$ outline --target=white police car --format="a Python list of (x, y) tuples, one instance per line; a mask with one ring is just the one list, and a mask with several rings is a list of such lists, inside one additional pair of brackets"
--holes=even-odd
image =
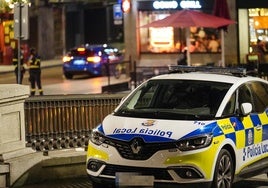
[(255, 175), (268, 172), (268, 82), (260, 78), (247, 76), (231, 69), (216, 68), (216, 74), (214, 69), (183, 67), (187, 69), (178, 69), (181, 73), (172, 73), (151, 78), (139, 86), (124, 99), (112, 114), (108, 115), (99, 126), (94, 129), (88, 145), (87, 158), (87, 172), (93, 182), (93, 187), (126, 186), (142, 186), (167, 187), (174, 186), (196, 187), (227, 188), (231, 188), (233, 182)]

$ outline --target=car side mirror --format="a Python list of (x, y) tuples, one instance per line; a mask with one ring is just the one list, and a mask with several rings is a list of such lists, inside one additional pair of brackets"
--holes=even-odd
[(250, 103), (242, 103), (241, 106), (240, 105), (242, 115), (245, 116), (249, 115), (252, 111), (252, 104)]

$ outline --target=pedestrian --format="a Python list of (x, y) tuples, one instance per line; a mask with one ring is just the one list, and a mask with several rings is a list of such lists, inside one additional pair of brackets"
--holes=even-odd
[(30, 56), (28, 60), (29, 74), (29, 79), (31, 87), (30, 92), (31, 92), (31, 96), (34, 96), (36, 91), (36, 84), (38, 88), (38, 90), (40, 95), (43, 95), (43, 92), (41, 82), (41, 61), (40, 56), (39, 56), (34, 48), (33, 47), (30, 51)]
[(261, 40), (259, 39), (257, 40), (256, 53), (260, 54), (259, 55), (259, 63), (265, 63), (265, 56), (266, 50), (264, 42)]
[[(13, 64), (15, 67), (14, 71), (16, 76), (16, 83), (18, 84), (22, 84), (23, 78), (26, 71), (25, 67), (24, 66), (24, 60), (23, 51), (21, 48), (20, 59), (20, 66), (18, 66), (19, 64), (18, 51), (17, 47), (13, 52), (13, 56), (12, 60)], [(20, 80), (19, 78), (19, 74), (18, 70), (20, 67)]]
[(211, 39), (208, 44), (208, 48), (210, 52), (218, 52), (219, 50), (220, 45), (218, 41), (219, 40), (217, 40), (215, 35), (211, 35)]
[(183, 52), (184, 53), (180, 54), (179, 58), (177, 62), (177, 65), (187, 65), (187, 48), (186, 46), (183, 50)]

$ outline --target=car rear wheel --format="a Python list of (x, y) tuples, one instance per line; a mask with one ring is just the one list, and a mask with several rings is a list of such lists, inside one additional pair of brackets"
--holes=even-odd
[(73, 77), (73, 75), (68, 73), (65, 73), (64, 75), (66, 79), (72, 79)]
[(215, 168), (213, 181), (212, 186), (211, 188), (231, 188), (232, 186), (234, 170), (233, 160), (230, 153), (226, 149), (222, 149), (219, 154), (216, 164)]

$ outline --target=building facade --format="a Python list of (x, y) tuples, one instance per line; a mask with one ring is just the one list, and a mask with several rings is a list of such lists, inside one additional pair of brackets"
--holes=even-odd
[[(133, 0), (131, 3), (131, 10), (127, 13), (124, 14), (125, 39), (126, 53), (136, 60), (138, 65), (147, 66), (162, 66), (176, 64), (179, 57), (181, 55), (186, 44), (186, 28), (174, 28), (170, 27), (164, 28), (141, 28), (143, 25), (170, 15), (176, 11), (186, 8), (192, 9), (209, 14), (213, 14), (214, 0), (209, 0), (187, 1), (183, 0), (159, 1), (141, 1)], [(221, 58), (221, 51), (222, 47), (220, 41), (221, 36), (219, 30), (210, 28), (204, 28), (190, 27), (191, 37), (190, 36), (191, 45), (186, 47), (191, 51), (191, 65), (197, 65), (212, 64), (219, 65)], [(237, 64), (238, 60), (237, 49), (238, 45), (237, 32), (237, 25), (236, 24), (228, 26), (228, 32), (224, 33), (225, 46), (225, 64), (230, 65)], [(232, 20), (237, 20), (236, 9), (236, 5), (235, 1), (229, 0), (228, 2), (230, 15)], [(215, 37), (217, 45), (215, 51), (212, 51), (209, 47), (209, 43), (213, 38)]]
[[(178, 59), (181, 54), (186, 41), (185, 28), (141, 28), (141, 26), (169, 15), (184, 8), (194, 9), (209, 14), (213, 14), (215, 0), (179, 0), (163, 1), (131, 0), (131, 10), (124, 14), (125, 42), (126, 50), (127, 54), (137, 61), (138, 65), (147, 66), (162, 66), (176, 64)], [(254, 53), (254, 45), (256, 47), (257, 39), (262, 40), (266, 45), (268, 40), (267, 36), (268, 32), (267, 9), (268, 3), (264, 0), (260, 0), (256, 3), (249, 0), (227, 0), (230, 15), (230, 19), (234, 20), (238, 24), (229, 25), (227, 31), (224, 35), (224, 46), (222, 46), (220, 38), (222, 37), (218, 29), (190, 27), (191, 34), (189, 50), (191, 51), (191, 65), (203, 65), (210, 64), (221, 65), (221, 52), (224, 47), (225, 66), (232, 66), (247, 63), (247, 58), (249, 53)], [(210, 51), (208, 42), (212, 40), (212, 36), (217, 38), (216, 39), (219, 44), (217, 51)], [(200, 47), (200, 42), (203, 43), (203, 48)], [(268, 62), (266, 59), (264, 63)]]
[[(130, 0), (130, 10), (123, 15), (123, 21), (122, 25), (115, 25), (113, 18), (113, 5), (119, 3), (115, 1), (108, 1), (105, 3), (101, 1), (88, 2), (54, 1), (50, 0), (47, 4), (39, 4), (32, 7), (30, 11), (30, 34), (29, 40), (22, 42), (30, 47), (36, 47), (44, 59), (49, 59), (62, 55), (70, 48), (77, 45), (85, 43), (95, 43), (114, 42), (123, 43), (126, 55), (136, 61), (138, 65), (151, 66), (162, 66), (176, 64), (181, 55), (186, 44), (186, 28), (141, 28), (141, 26), (156, 20), (161, 19), (179, 10), (187, 8), (203, 12), (209, 14), (213, 14), (215, 0)], [(224, 34), (224, 44), (222, 44), (221, 35), (218, 29), (193, 27), (189, 28), (191, 33), (189, 50), (191, 51), (191, 65), (204, 65), (208, 64), (221, 65), (221, 51), (224, 49), (225, 65), (229, 66), (248, 63), (248, 53), (254, 53), (258, 39), (264, 43), (264, 47), (268, 48), (268, 5), (266, 0), (258, 0), (257, 2), (249, 0), (227, 0), (230, 18), (238, 23), (227, 26), (228, 30)], [(0, 41), (0, 64), (3, 64), (3, 60), (7, 57), (9, 46), (13, 47), (12, 33), (11, 26), (6, 29), (2, 26)], [(215, 50), (212, 51), (208, 44), (214, 38), (216, 39)], [(264, 63), (268, 61), (265, 52)], [(6, 59), (4, 64), (8, 64)], [(118, 37), (118, 41), (114, 40)]]
[(236, 8), (238, 22), (237, 26), (238, 34), (238, 49), (239, 59), (241, 63), (245, 63), (248, 61), (247, 56), (248, 53), (258, 53), (258, 50), (256, 50), (258, 40), (262, 42), (264, 49), (264, 56), (260, 63), (268, 63), (268, 56), (267, 52), (268, 46), (268, 5), (267, 1), (263, 0), (256, 1), (244, 0), (237, 0), (237, 10)]

